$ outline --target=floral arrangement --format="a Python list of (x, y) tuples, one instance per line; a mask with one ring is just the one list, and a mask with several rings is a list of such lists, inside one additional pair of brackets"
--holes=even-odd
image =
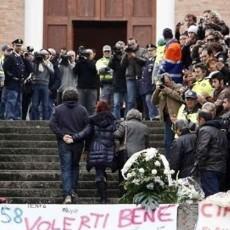
[(199, 200), (203, 198), (203, 194), (197, 191), (194, 185), (196, 183), (190, 183), (192, 179), (188, 180), (182, 180), (184, 179), (176, 180), (172, 179), (173, 170), (170, 170), (169, 164), (167, 160), (164, 155), (160, 154), (158, 150), (154, 148), (150, 148), (141, 151), (134, 154), (128, 159), (123, 168), (121, 172), (124, 178), (124, 189), (127, 191), (121, 199), (121, 203), (131, 203), (140, 204), (146, 208), (155, 209), (158, 205), (162, 203), (167, 204), (174, 203), (193, 202)]

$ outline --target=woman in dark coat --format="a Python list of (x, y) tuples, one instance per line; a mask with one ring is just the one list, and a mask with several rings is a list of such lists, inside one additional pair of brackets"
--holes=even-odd
[(112, 168), (113, 159), (114, 155), (115, 148), (114, 143), (114, 132), (116, 128), (115, 119), (111, 112), (107, 103), (103, 101), (98, 101), (96, 108), (96, 114), (89, 118), (89, 125), (82, 132), (78, 133), (73, 136), (73, 140), (76, 141), (83, 139), (87, 137), (89, 138), (89, 152), (87, 162), (87, 169), (90, 170), (94, 167), (96, 171), (96, 186), (98, 190), (100, 197), (100, 203), (107, 203), (106, 186), (107, 186), (106, 181), (106, 176), (105, 169), (108, 167)]

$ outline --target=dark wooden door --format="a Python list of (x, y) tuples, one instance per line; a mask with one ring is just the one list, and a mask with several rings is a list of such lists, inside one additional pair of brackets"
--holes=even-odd
[(96, 57), (97, 58), (101, 57), (102, 53), (102, 48), (105, 44), (109, 45), (113, 47), (116, 41), (121, 40), (126, 41), (127, 35), (127, 23), (125, 22), (119, 22), (97, 21), (77, 21), (75, 22), (74, 23), (74, 49), (77, 50), (77, 48), (81, 45), (82, 45), (88, 48), (93, 48), (95, 49), (97, 54)]
[[(69, 49), (73, 49), (75, 45), (79, 44), (77, 33), (76, 21), (90, 22), (95, 21), (96, 28), (103, 33), (99, 28), (105, 26), (110, 33), (115, 35), (118, 28), (120, 28), (119, 31), (123, 31), (124, 25), (121, 23), (126, 23), (126, 40), (129, 37), (135, 37), (142, 46), (149, 42), (155, 42), (155, 29), (156, 21), (155, 23), (156, 9), (156, 0), (44, 0), (44, 47), (52, 47), (59, 49), (62, 47), (66, 47)], [(88, 23), (82, 23), (79, 28), (83, 30), (87, 29), (90, 29)], [(109, 28), (104, 22), (114, 22), (113, 27)], [(102, 43), (103, 37), (97, 37), (97, 42)], [(116, 40), (123, 40), (123, 32), (121, 32), (121, 38)], [(98, 23), (101, 22), (101, 27)], [(115, 26), (116, 22), (118, 26)], [(82, 26), (85, 25), (85, 29)]]

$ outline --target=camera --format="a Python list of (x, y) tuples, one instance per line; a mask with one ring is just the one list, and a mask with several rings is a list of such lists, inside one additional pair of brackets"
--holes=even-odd
[(121, 56), (122, 55), (122, 51), (123, 49), (121, 47), (119, 48), (115, 46), (113, 49), (114, 56), (115, 55)]
[(61, 55), (61, 59), (60, 63), (61, 65), (68, 66), (69, 64), (70, 58), (72, 58), (68, 55), (64, 54), (65, 55)]
[(88, 49), (87, 49), (83, 46), (79, 46), (78, 50), (77, 54), (78, 52), (79, 59), (89, 59), (90, 55), (90, 53)]
[(38, 64), (42, 63), (44, 61), (45, 57), (44, 55), (38, 52), (35, 52), (34, 55), (34, 62)]
[(134, 48), (131, 46), (127, 46), (125, 49), (126, 54), (127, 53), (130, 53), (135, 52)]

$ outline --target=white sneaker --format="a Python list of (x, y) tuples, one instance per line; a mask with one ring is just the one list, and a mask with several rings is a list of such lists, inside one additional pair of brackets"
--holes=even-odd
[(72, 202), (72, 197), (69, 195), (67, 195), (64, 200), (63, 204), (71, 204)]

